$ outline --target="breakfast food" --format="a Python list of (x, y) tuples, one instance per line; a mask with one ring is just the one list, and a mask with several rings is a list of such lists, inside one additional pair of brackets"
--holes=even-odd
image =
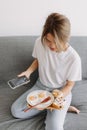
[(52, 109), (50, 110), (56, 109), (60, 110), (64, 108), (65, 100), (64, 100), (62, 91), (61, 91), (57, 89), (56, 89), (52, 91), (52, 95), (54, 96), (54, 100), (52, 104), (47, 108), (50, 109)]
[(56, 89), (52, 91), (52, 93), (54, 97), (63, 98), (63, 94), (62, 91), (61, 91), (57, 89)]
[[(41, 110), (46, 109), (50, 109), (51, 111), (55, 109), (58, 110), (60, 110), (64, 108), (66, 102), (63, 96), (63, 95), (62, 91), (61, 91), (57, 89), (56, 89), (51, 92), (53, 93), (50, 93), (47, 91), (40, 90), (31, 92), (27, 97), (27, 108), (23, 111), (25, 112), (29, 110), (30, 109), (35, 108)], [(79, 114), (80, 111), (75, 107), (74, 106), (70, 106), (68, 110), (68, 111), (73, 112), (75, 112)]]
[(65, 107), (61, 104), (59, 106), (55, 101), (52, 105), (53, 108), (56, 109), (61, 109)]
[[(47, 91), (41, 90), (37, 90), (32, 92), (27, 96), (28, 108), (33, 108), (42, 109), (46, 109), (50, 108), (51, 110), (56, 109), (58, 110), (63, 109), (64, 105), (64, 101), (63, 94), (60, 90), (56, 89), (51, 92), (53, 93), (51, 93)], [(49, 98), (50, 98), (50, 100), (46, 100)]]
[(30, 108), (32, 105), (32, 108), (41, 109), (45, 109), (49, 106), (51, 105), (54, 100), (54, 97), (51, 92), (44, 90), (34, 90), (36, 91), (32, 91), (32, 92), (28, 94), (26, 99), (29, 106)]
[(44, 98), (45, 97), (45, 93), (44, 92), (40, 92), (38, 95), (38, 98)]
[(34, 96), (30, 96), (29, 99), (31, 101), (35, 100), (37, 98)]

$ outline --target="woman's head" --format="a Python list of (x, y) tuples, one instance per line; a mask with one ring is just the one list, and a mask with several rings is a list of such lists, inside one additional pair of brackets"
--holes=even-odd
[[(43, 30), (41, 38), (42, 42), (45, 40), (50, 43), (51, 43), (53, 40), (56, 45), (58, 49), (59, 47), (59, 50), (63, 50), (63, 45), (64, 47), (67, 42), (68, 42), (70, 35), (70, 23), (69, 19), (65, 16), (61, 14), (57, 13), (53, 13), (49, 15), (46, 20)], [(48, 47), (50, 45), (49, 43)]]

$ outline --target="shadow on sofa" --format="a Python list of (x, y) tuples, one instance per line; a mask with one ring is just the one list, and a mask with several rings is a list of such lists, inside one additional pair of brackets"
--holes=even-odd
[[(35, 117), (31, 119), (24, 120), (20, 119), (15, 119), (17, 118), (12, 117), (10, 110), (11, 104), (23, 93), (33, 86), (33, 85), (36, 81), (38, 77), (38, 70), (35, 71), (31, 76), (31, 81), (28, 85), (24, 86), (21, 87), (14, 90), (13, 90), (7, 85), (7, 81), (10, 79), (14, 78), (18, 74), (23, 71), (32, 63), (33, 59), (31, 55), (33, 50), (34, 45), (36, 37), (38, 36), (15, 36), (13, 37), (0, 37), (0, 130), (44, 130), (44, 122), (46, 113), (44, 113)], [(74, 113), (67, 113), (64, 125), (64, 130), (87, 130), (87, 85), (87, 37), (71, 37), (70, 42), (71, 45), (76, 49), (80, 56), (82, 60), (82, 72), (83, 80), (76, 83), (72, 91), (73, 95), (71, 104), (75, 106), (81, 111), (79, 115)]]

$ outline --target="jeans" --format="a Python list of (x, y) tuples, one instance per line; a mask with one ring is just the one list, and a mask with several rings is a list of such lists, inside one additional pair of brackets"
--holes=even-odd
[[(26, 112), (22, 111), (26, 108), (27, 101), (26, 103), (26, 98), (29, 93), (35, 90), (46, 90), (51, 91), (55, 88), (50, 88), (42, 84), (39, 79), (38, 79), (36, 83), (32, 88), (27, 91), (22, 95), (12, 104), (11, 108), (11, 112), (13, 116), (17, 118), (26, 119), (31, 118), (43, 112), (44, 111), (42, 111), (35, 109), (30, 109), (30, 110)], [(70, 92), (65, 98), (66, 102), (65, 107), (61, 110), (52, 110), (54, 111), (47, 110), (47, 113), (45, 123), (45, 130), (63, 130), (63, 126), (66, 114), (67, 114), (67, 111), (70, 105), (72, 97), (72, 95)]]

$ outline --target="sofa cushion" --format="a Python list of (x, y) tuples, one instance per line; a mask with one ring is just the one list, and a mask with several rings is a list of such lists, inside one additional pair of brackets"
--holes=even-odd
[(19, 36), (21, 37), (17, 36), (19, 37), (15, 36), (17, 37), (0, 37), (0, 82), (5, 82), (11, 78), (13, 77), (13, 78), (18, 74), (28, 68), (30, 64), (31, 64), (33, 60), (32, 55), (31, 57), (32, 52), (36, 37), (29, 36), (31, 37), (25, 36)]
[(87, 110), (87, 80), (83, 80), (81, 81), (76, 82), (76, 83), (72, 90), (73, 95), (72, 96), (72, 104), (79, 107), (78, 108), (80, 107), (81, 110), (82, 106), (84, 109), (86, 107)]
[(77, 107), (80, 111), (80, 113), (78, 114), (73, 113), (69, 112), (68, 113), (66, 117), (64, 126), (65, 130), (87, 130), (87, 122), (86, 124), (87, 120), (87, 80), (83, 80), (83, 81), (76, 82), (76, 83), (72, 90), (72, 100), (71, 105), (73, 105)]

